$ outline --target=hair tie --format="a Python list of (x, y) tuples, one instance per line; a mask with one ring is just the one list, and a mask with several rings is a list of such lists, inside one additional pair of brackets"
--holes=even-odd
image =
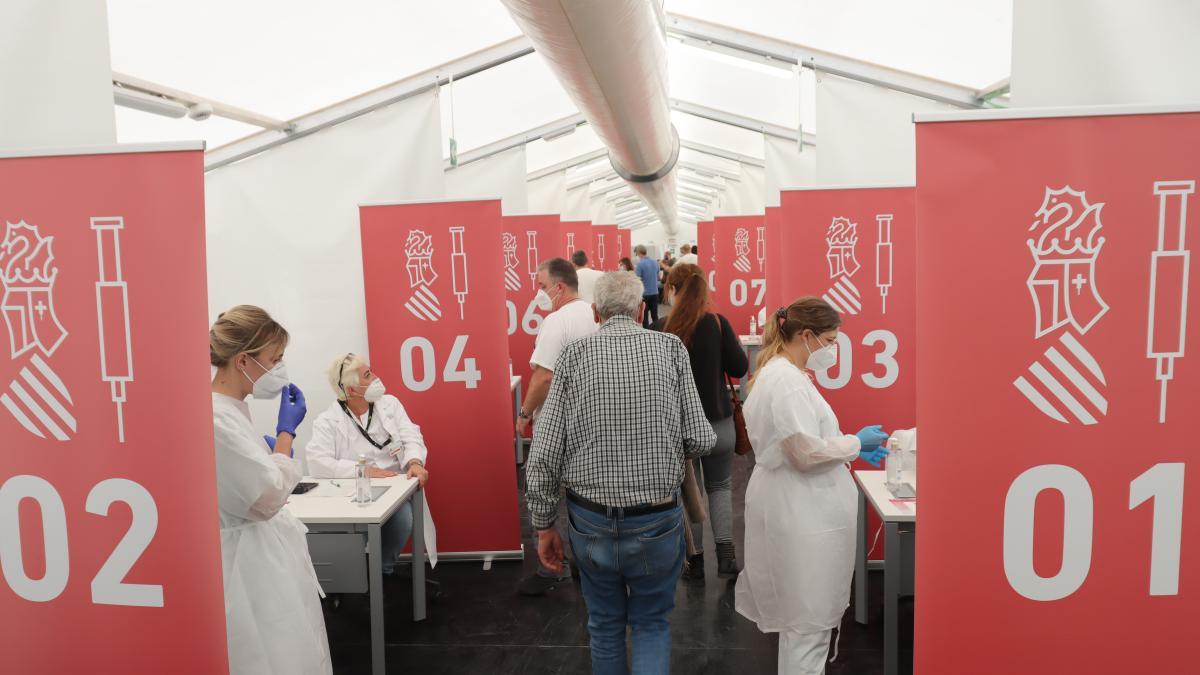
[(775, 312), (776, 319), (786, 320), (786, 308), (781, 307)]

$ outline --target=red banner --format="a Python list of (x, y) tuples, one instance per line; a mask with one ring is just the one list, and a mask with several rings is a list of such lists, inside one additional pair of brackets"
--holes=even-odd
[(551, 215), (503, 216), (504, 285), (506, 292), (508, 345), (514, 374), (522, 377), (522, 394), (527, 390), (531, 374), (529, 359), (545, 313), (538, 310), (534, 298), (537, 292), (536, 271), (541, 262), (560, 255), (558, 244), (561, 237), (561, 226), (558, 216)]
[(1076, 117), (991, 119), (917, 124), (921, 273), (918, 286), (921, 451), (915, 670), (922, 673), (1192, 672), (1200, 582), (1200, 466), (1184, 474), (1194, 450), (1192, 415), (1200, 398), (1200, 338), (1190, 248), (1200, 241), (1200, 113), (1085, 116), (1105, 108), (1084, 109)]
[(697, 226), (697, 244), (700, 249), (698, 257), (698, 264), (706, 272), (710, 294), (715, 307), (720, 311), (721, 304), (717, 292), (717, 242), (715, 225), (714, 221), (698, 221)]
[(632, 250), (632, 231), (628, 229), (619, 229), (617, 235), (617, 254), (616, 258), (611, 266), (611, 270), (617, 270), (619, 262), (621, 258), (630, 258), (632, 262), (633, 255)]
[(617, 252), (620, 245), (618, 241), (620, 237), (618, 225), (592, 225), (592, 249), (595, 255), (592, 259), (592, 265), (594, 269), (603, 272), (616, 271), (619, 258)]
[(569, 260), (575, 251), (582, 250), (586, 253), (594, 269), (599, 269), (595, 260), (593, 250), (594, 246), (591, 222), (583, 221), (563, 221), (560, 228), (561, 236), (561, 248), (559, 252), (549, 251), (556, 257), (562, 257)]
[(766, 289), (765, 264), (766, 247), (765, 216), (722, 216), (715, 219), (713, 228), (716, 240), (716, 263), (717, 277), (714, 297), (719, 308), (740, 336), (749, 334), (751, 317), (756, 317), (764, 306)]
[(0, 477), (0, 549), (4, 582), (0, 596), (0, 630), (6, 637), (4, 670), (15, 673), (55, 673), (96, 671), (155, 672), (210, 673), (227, 671), (224, 601), (215, 483), (210, 371), (207, 362), (207, 319), (202, 151), (170, 149), (121, 153), (0, 159), (0, 280), (5, 330), (0, 337), (0, 429), (4, 467)]
[[(839, 364), (815, 376), (822, 393), (838, 417), (843, 433), (853, 433), (870, 424), (880, 424), (888, 431), (916, 427), (915, 381), (916, 313), (916, 240), (914, 190), (910, 187), (791, 190), (781, 193), (781, 218), (786, 224), (779, 232), (780, 247), (791, 264), (781, 266), (781, 299), (775, 309), (805, 295), (822, 297), (838, 311), (843, 321), (839, 337)], [(880, 524), (875, 513), (869, 512), (868, 532), (873, 534)], [(855, 469), (873, 469), (864, 462), (855, 462)], [(875, 548), (875, 558), (882, 558), (882, 541)]]
[(765, 315), (769, 316), (772, 310), (784, 305), (786, 301), (784, 297), (784, 286), (782, 282), (784, 255), (781, 243), (783, 220), (781, 207), (766, 207), (766, 251), (765, 274), (767, 281), (767, 289), (764, 305), (766, 309)]
[[(388, 384), (421, 429), (430, 453), (431, 484), (427, 496), (438, 527), (439, 552), (511, 551), (521, 548), (512, 449), (513, 432), (508, 367), (505, 301), (505, 273), (499, 200), (365, 206), (360, 209), (369, 342), (373, 367)], [(529, 283), (523, 262), (521, 280)]]

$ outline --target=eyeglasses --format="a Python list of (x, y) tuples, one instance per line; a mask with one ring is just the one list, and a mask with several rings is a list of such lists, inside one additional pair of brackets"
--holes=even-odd
[(343, 359), (339, 368), (338, 381), (338, 386), (344, 393), (345, 389), (343, 383), (344, 369), (347, 364), (353, 359), (354, 355), (353, 353), (348, 353)]

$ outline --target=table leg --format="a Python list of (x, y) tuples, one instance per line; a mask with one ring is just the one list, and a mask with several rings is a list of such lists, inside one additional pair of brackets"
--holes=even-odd
[(419, 488), (413, 494), (411, 500), (412, 504), (413, 522), (412, 550), (413, 608), (413, 618), (414, 622), (426, 620), (425, 560), (426, 556), (424, 533), (424, 515), (425, 505), (423, 489)]
[(867, 501), (864, 493), (860, 490), (858, 496), (857, 531), (857, 544), (856, 548), (854, 605), (855, 619), (857, 623), (865, 625), (868, 623), (868, 604), (867, 600), (868, 586), (868, 576), (867, 565), (869, 544), (867, 530)]
[(371, 635), (371, 658), (373, 675), (385, 675), (385, 654), (383, 612), (382, 568), (382, 549), (381, 528), (380, 524), (368, 524), (368, 573)]
[[(524, 464), (524, 447), (522, 435), (518, 432), (515, 432), (515, 443), (516, 461), (518, 465)], [(514, 405), (514, 410), (515, 416), (519, 416), (522, 408), (522, 397), (521, 386), (519, 385), (515, 388)]]
[(894, 522), (884, 523), (885, 533), (885, 574), (884, 597), (884, 675), (895, 675), (898, 671), (898, 602), (901, 591), (901, 564), (902, 556), (898, 524)]

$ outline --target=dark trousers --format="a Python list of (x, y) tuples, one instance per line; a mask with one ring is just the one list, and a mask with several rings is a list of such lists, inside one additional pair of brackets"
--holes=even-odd
[(658, 320), (659, 295), (644, 295), (643, 300), (645, 304), (645, 310), (643, 316), (643, 327), (648, 328)]

